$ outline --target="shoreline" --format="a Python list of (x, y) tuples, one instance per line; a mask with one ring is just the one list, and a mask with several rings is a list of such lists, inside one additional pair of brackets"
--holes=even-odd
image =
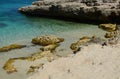
[[(100, 35), (96, 36), (95, 35), (89, 36), (89, 34), (86, 36), (85, 37), (82, 33), (83, 36), (81, 38), (78, 32), (78, 34), (78, 41), (74, 40), (74, 42), (68, 42), (67, 40), (73, 40), (71, 39), (69, 37), (64, 44), (59, 42), (61, 42), (65, 41), (64, 40), (64, 38), (60, 38), (61, 36), (60, 37), (54, 36), (50, 36), (48, 35), (36, 37), (32, 39), (32, 43), (35, 44), (35, 47), (34, 46), (29, 48), (22, 49), (25, 51), (30, 53), (25, 53), (27, 55), (25, 56), (21, 54), (22, 53), (24, 53), (22, 50), (14, 50), (15, 49), (21, 48), (21, 45), (12, 45), (1, 48), (0, 49), (3, 50), (7, 48), (8, 48), (7, 51), (9, 50), (9, 46), (12, 51), (8, 54), (12, 56), (12, 54), (11, 53), (18, 53), (20, 54), (16, 54), (17, 56), (11, 57), (9, 60), (7, 57), (8, 61), (4, 64), (3, 69), (5, 69), (7, 73), (12, 73), (15, 75), (13, 72), (17, 72), (17, 70), (19, 70), (19, 74), (21, 73), (25, 75), (23, 76), (26, 76), (25, 73), (30, 73), (37, 74), (35, 73), (39, 74), (38, 76), (33, 76), (29, 78), (32, 79), (36, 79), (33, 77), (37, 77), (35, 78), (38, 79), (41, 77), (39, 73), (40, 70), (40, 74), (42, 70), (44, 72), (44, 67), (45, 69), (49, 68), (49, 66), (46, 62), (51, 62), (49, 63), (48, 64), (51, 64), (56, 61), (56, 62), (60, 61), (60, 63), (63, 58), (65, 62), (66, 63), (61, 63), (60, 68), (64, 68), (66, 64), (69, 64), (68, 67), (69, 66), (74, 67), (74, 64), (76, 68), (78, 66), (74, 63), (72, 63), (73, 61), (78, 62), (79, 66), (85, 65), (85, 66), (87, 65), (79, 62), (80, 59), (81, 62), (81, 58), (82, 57), (84, 59), (85, 56), (94, 56), (94, 54), (105, 56), (108, 55), (107, 59), (108, 58), (111, 57), (109, 53), (105, 54), (105, 52), (112, 52), (114, 56), (114, 52), (119, 56), (119, 50), (120, 46), (119, 39), (116, 44), (116, 38), (119, 38), (120, 32), (120, 31), (119, 27), (115, 24), (102, 24), (98, 26), (103, 30), (108, 31), (111, 36), (111, 32), (113, 35), (108, 38), (108, 39), (112, 38), (113, 40), (109, 41), (111, 40), (106, 41), (98, 37)], [(60, 43), (61, 45), (63, 49), (67, 43), (71, 43), (72, 44), (65, 47), (68, 47), (67, 50), (70, 53), (66, 54), (66, 50), (60, 50), (59, 48), (56, 50), (55, 49), (60, 45), (58, 45)], [(95, 59), (93, 58), (96, 62), (93, 61), (88, 64), (92, 65), (91, 64), (93, 65), (98, 62), (97, 61), (98, 58), (96, 55)], [(81, 56), (78, 60), (75, 59), (75, 60), (73, 58), (79, 57), (79, 55), (82, 53), (86, 53), (83, 57), (81, 54)], [(57, 74), (56, 73), (54, 74), (50, 74), (50, 75), (50, 76), (46, 76), (45, 79), (49, 79), (51, 76), (51, 75), (55, 75), (57, 76)], [(69, 79), (70, 75), (69, 76), (68, 73), (64, 75)], [(71, 48), (72, 50), (71, 54), (68, 50), (69, 47), (69, 49)], [(63, 54), (60, 55), (60, 53), (65, 53), (66, 55), (67, 56), (63, 56)], [(67, 62), (72, 59), (73, 59), (72, 61), (70, 64)], [(56, 67), (60, 64), (58, 63), (54, 66)], [(70, 74), (71, 70), (72, 69), (68, 70), (70, 69), (67, 70)], [(8, 55), (7, 52), (2, 54), (7, 55)], [(72, 77), (78, 77), (78, 78), (80, 77), (76, 75)], [(50, 73), (45, 73), (42, 74), (44, 74), (46, 75)], [(62, 78), (65, 79), (61, 76), (57, 78)], [(100, 58), (104, 60), (102, 57), (99, 57)], [(120, 63), (115, 63), (115, 65), (118, 64)], [(76, 70), (73, 69), (75, 72), (76, 74)], [(33, 50), (32, 51), (30, 50), (28, 49), (32, 49)], [(33, 51), (37, 51), (38, 52), (32, 52)], [(22, 73), (21, 71), (26, 71)], [(92, 33), (94, 34), (95, 33), (96, 35), (96, 32)], [(100, 65), (102, 64), (99, 61)], [(56, 69), (54, 72), (57, 72)], [(112, 43), (111, 45), (111, 41), (113, 41)], [(27, 65), (24, 63), (28, 63)], [(56, 42), (57, 44), (57, 46), (56, 47)], [(62, 74), (57, 73), (60, 75)], [(25, 46), (23, 45), (22, 45), (23, 47)], [(20, 55), (21, 55), (23, 56), (18, 56)], [(22, 64), (22, 66), (19, 65)], [(89, 68), (90, 66), (87, 66)], [(52, 68), (53, 70), (55, 69), (53, 68)], [(99, 70), (98, 73), (100, 73)], [(81, 72), (80, 72), (81, 74), (83, 73)], [(87, 76), (89, 76), (88, 73)], [(109, 73), (108, 76), (110, 76)], [(57, 79), (55, 78), (54, 78), (52, 79)], [(36, 48), (34, 49), (31, 48)], [(55, 51), (51, 51), (54, 50), (55, 50)], [(102, 60), (101, 62), (103, 63)], [(35, 63), (37, 64), (32, 64)], [(73, 38), (75, 39), (77, 38)], [(3, 58), (5, 58), (4, 56)], [(106, 61), (105, 63), (107, 63)], [(42, 69), (41, 71), (41, 67)], [(92, 73), (91, 75), (93, 75)], [(99, 77), (98, 79), (100, 79)], [(89, 31), (90, 33), (90, 30)], [(113, 34), (114, 33), (116, 34)], [(109, 34), (108, 35), (109, 37)], [(36, 46), (37, 45), (39, 46)], [(13, 47), (14, 46), (16, 47)], [(50, 46), (52, 47), (49, 47)], [(90, 52), (92, 53), (89, 53)], [(31, 53), (33, 54), (30, 54)], [(69, 60), (66, 60), (67, 59)], [(114, 59), (113, 60), (114, 62)], [(40, 61), (42, 62), (39, 62)], [(42, 63), (42, 66), (41, 65)], [(104, 68), (103, 69), (104, 71)], [(87, 70), (86, 71), (87, 73)], [(116, 79), (116, 76), (115, 77)]]

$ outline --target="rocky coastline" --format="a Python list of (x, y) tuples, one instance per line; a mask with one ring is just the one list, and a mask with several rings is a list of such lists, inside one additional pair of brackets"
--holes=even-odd
[(120, 23), (119, 21), (120, 15), (120, 0), (39, 0), (41, 1), (36, 1), (32, 3), (32, 5), (19, 8), (19, 12), (20, 12), (27, 15), (31, 16), (35, 16), (39, 17), (37, 16), (47, 17), (63, 19), (65, 20), (66, 19), (72, 20), (74, 21), (94, 23)]
[[(43, 36), (39, 36), (32, 39), (31, 43), (35, 44), (32, 46), (38, 45), (43, 47), (40, 47), (39, 52), (34, 53), (29, 56), (24, 57), (10, 58), (6, 62), (3, 67), (4, 71), (5, 69), (7, 73), (19, 72), (18, 71), (17, 67), (14, 66), (14, 63), (19, 60), (31, 62), (38, 60), (41, 60), (42, 58), (46, 58), (48, 62), (52, 62), (52, 61), (62, 57), (64, 56), (57, 54), (58, 51), (56, 51), (57, 47), (59, 47), (61, 42), (64, 42), (64, 38), (59, 37), (52, 35), (45, 35)], [(96, 44), (103, 48), (108, 46), (110, 46), (110, 47), (114, 45), (114, 46), (119, 44), (120, 38), (120, 29), (118, 25), (114, 24), (100, 24), (98, 27), (101, 29), (106, 31), (107, 32), (104, 37), (107, 39), (103, 39), (94, 35), (92, 37), (86, 36), (84, 36), (77, 41), (73, 43), (71, 43), (70, 48), (73, 52), (73, 55), (78, 53), (82, 51), (84, 47), (88, 47), (87, 46)], [(0, 47), (0, 53), (6, 52), (7, 53), (9, 51), (15, 50), (23, 48), (28, 47), (28, 45), (21, 45), (17, 44), (13, 44), (11, 45), (2, 47), (1, 49)], [(31, 65), (29, 71), (28, 69), (27, 73), (33, 73), (38, 70), (38, 69), (43, 66), (36, 64), (38, 65), (33, 64), (35, 65)], [(43, 63), (38, 62), (38, 63), (43, 65)], [(44, 63), (45, 65), (45, 62)]]

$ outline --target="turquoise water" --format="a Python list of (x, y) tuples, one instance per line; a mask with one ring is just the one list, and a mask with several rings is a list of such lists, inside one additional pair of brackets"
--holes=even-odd
[[(24, 15), (19, 13), (18, 10), (19, 7), (27, 5), (29, 5), (35, 0), (0, 0), (0, 37), (0, 47), (15, 43), (26, 44), (26, 45), (31, 44), (31, 41), (34, 37), (42, 35), (57, 35), (57, 36), (65, 38), (65, 42), (63, 42), (57, 51), (63, 49), (64, 49), (64, 53), (62, 50), (61, 52), (59, 51), (60, 54), (66, 54), (72, 52), (69, 47), (72, 42), (77, 41), (80, 37), (88, 35), (90, 36), (95, 35), (99, 36), (103, 36), (103, 31), (99, 29), (98, 29), (96, 25), (92, 25), (79, 23), (63, 21), (59, 20), (43, 18), (39, 17), (28, 17)], [(15, 50), (8, 52), (4, 53), (0, 53), (0, 77), (2, 77), (2, 79), (27, 79), (25, 78), (29, 76), (25, 74), (26, 71), (25, 66), (26, 68), (26, 64), (25, 62), (20, 65), (21, 69), (20, 68), (19, 72), (11, 74), (8, 75), (2, 68), (5, 62), (10, 58), (27, 56), (34, 53), (34, 52), (38, 52), (40, 47), (36, 46), (36, 47), (25, 48), (20, 50)], [(18, 66), (19, 64), (21, 63), (18, 63)], [(18, 67), (19, 69), (19, 65)]]
[(46, 19), (46, 18), (27, 17), (23, 15), (18, 12), (18, 8), (22, 6), (29, 5), (35, 0), (10, 0), (4, 1), (6, 0), (1, 0), (0, 3), (1, 4), (0, 7), (1, 8), (0, 11), (0, 47), (11, 44), (12, 43), (19, 41), (23, 41), (32, 39), (32, 38), (40, 35), (51, 34), (60, 35), (65, 32), (69, 32), (71, 30), (81, 29), (86, 27), (88, 27), (88, 25), (81, 24), (77, 23), (61, 21), (57, 20)]

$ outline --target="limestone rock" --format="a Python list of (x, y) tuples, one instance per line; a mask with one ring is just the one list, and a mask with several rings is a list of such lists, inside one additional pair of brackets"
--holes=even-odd
[(7, 71), (7, 73), (10, 73), (17, 72), (17, 69), (14, 67), (13, 62), (14, 64), (14, 59), (11, 58), (4, 64), (3, 69)]
[(64, 38), (59, 38), (55, 36), (50, 35), (52, 36), (45, 35), (47, 36), (40, 36), (32, 39), (32, 43), (37, 44), (42, 46), (46, 46), (52, 44), (56, 44), (64, 41)]
[(100, 24), (99, 27), (100, 28), (106, 31), (111, 32), (117, 30), (117, 25), (115, 24)]
[[(14, 62), (17, 60), (21, 60), (34, 61), (41, 58), (46, 57), (49, 62), (52, 61), (52, 58), (51, 58), (53, 54), (49, 51), (45, 51), (41, 52), (35, 53), (30, 56), (25, 57), (11, 58), (4, 64), (3, 69), (6, 70), (7, 73), (10, 73), (17, 72), (17, 70), (15, 66), (14, 67)], [(31, 69), (27, 72), (29, 73), (33, 71), (35, 71), (33, 70), (37, 68), (36, 67)]]
[(40, 50), (45, 51), (51, 51), (51, 52), (55, 51), (55, 49), (60, 45), (58, 44), (50, 44), (52, 45), (45, 46), (41, 48), (40, 49)]
[(46, 57), (50, 58), (52, 55), (53, 54), (49, 51), (42, 51), (44, 52), (39, 52), (34, 54), (30, 57), (30, 61), (34, 61), (41, 58)]
[(106, 23), (110, 22), (109, 23), (113, 22), (116, 23), (120, 23), (119, 21), (120, 15), (120, 0), (61, 0), (63, 1), (59, 0), (41, 0), (43, 1), (38, 1), (32, 2), (34, 3), (30, 6), (23, 7), (19, 8), (19, 11), (24, 14), (32, 16), (46, 16), (50, 17), (49, 16), (57, 18), (61, 17), (65, 19), (71, 19), (78, 21), (78, 20), (83, 22), (88, 22), (88, 21), (95, 23), (93, 22), (97, 23), (95, 22), (102, 23)]
[(83, 36), (85, 37), (79, 38), (81, 39), (76, 42), (71, 44), (70, 48), (73, 50), (77, 50), (79, 46), (80, 46), (90, 41), (91, 39), (91, 38), (87, 36)]
[(23, 45), (13, 44), (11, 45), (2, 47), (1, 49), (0, 47), (0, 52), (5, 52), (15, 49), (20, 49), (26, 47), (26, 45)]

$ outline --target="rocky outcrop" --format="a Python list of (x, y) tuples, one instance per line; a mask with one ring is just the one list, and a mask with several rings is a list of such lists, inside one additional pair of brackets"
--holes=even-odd
[(86, 21), (93, 22), (118, 22), (119, 24), (120, 12), (120, 0), (45, 0), (41, 1), (37, 1), (33, 2), (34, 3), (30, 6), (23, 7), (19, 8), (19, 11), (24, 14), (34, 16), (48, 16), (57, 18), (61, 18), (70, 19), (74, 20), (88, 22)]
[[(58, 56), (53, 54), (52, 52), (48, 51), (44, 51), (42, 52), (35, 53), (30, 56), (24, 57), (12, 58), (8, 59), (8, 61), (4, 64), (3, 69), (6, 70), (7, 73), (13, 73), (18, 71), (16, 67), (14, 66), (14, 62), (18, 60), (26, 60), (30, 62), (30, 61), (34, 62), (33, 61), (46, 57), (49, 63), (50, 62), (53, 60), (55, 60), (53, 59), (58, 57)], [(30, 74), (28, 73), (34, 72), (34, 68), (35, 70), (38, 66), (33, 68), (32, 66), (32, 69), (30, 68), (27, 73)], [(39, 66), (39, 67), (40, 67), (41, 66)]]
[(73, 50), (77, 50), (79, 46), (80, 46), (86, 43), (91, 40), (90, 37), (86, 36), (85, 36), (81, 38), (79, 38), (81, 39), (76, 42), (71, 44), (70, 48)]
[(0, 47), (0, 52), (5, 52), (15, 49), (20, 49), (26, 47), (26, 45), (23, 45), (13, 44), (11, 45), (2, 47), (1, 49)]
[(115, 24), (100, 24), (99, 27), (100, 28), (106, 31), (111, 32), (117, 30), (117, 25)]
[(32, 43), (34, 44), (37, 44), (42, 46), (46, 46), (52, 44), (56, 44), (64, 41), (64, 38), (59, 38), (55, 36), (49, 35), (51, 36), (45, 35), (47, 36), (40, 36), (32, 39)]
[(4, 64), (3, 69), (5, 69), (7, 73), (10, 73), (17, 72), (17, 70), (14, 66), (13, 64), (15, 61), (15, 60), (11, 58)]
[(80, 49), (84, 46), (87, 46), (94, 43), (95, 44), (101, 44), (101, 45), (105, 43), (106, 41), (104, 39), (97, 37), (95, 35), (91, 37), (85, 36), (84, 36), (81, 38), (76, 42), (71, 44), (70, 48), (72, 49), (74, 54), (75, 54), (80, 51), (82, 50)]
[(108, 32), (104, 35), (105, 37), (106, 39), (107, 37), (107, 44), (117, 44), (120, 40), (120, 27), (118, 25), (114, 24), (99, 24), (101, 25), (97, 26), (103, 30), (107, 31)]

